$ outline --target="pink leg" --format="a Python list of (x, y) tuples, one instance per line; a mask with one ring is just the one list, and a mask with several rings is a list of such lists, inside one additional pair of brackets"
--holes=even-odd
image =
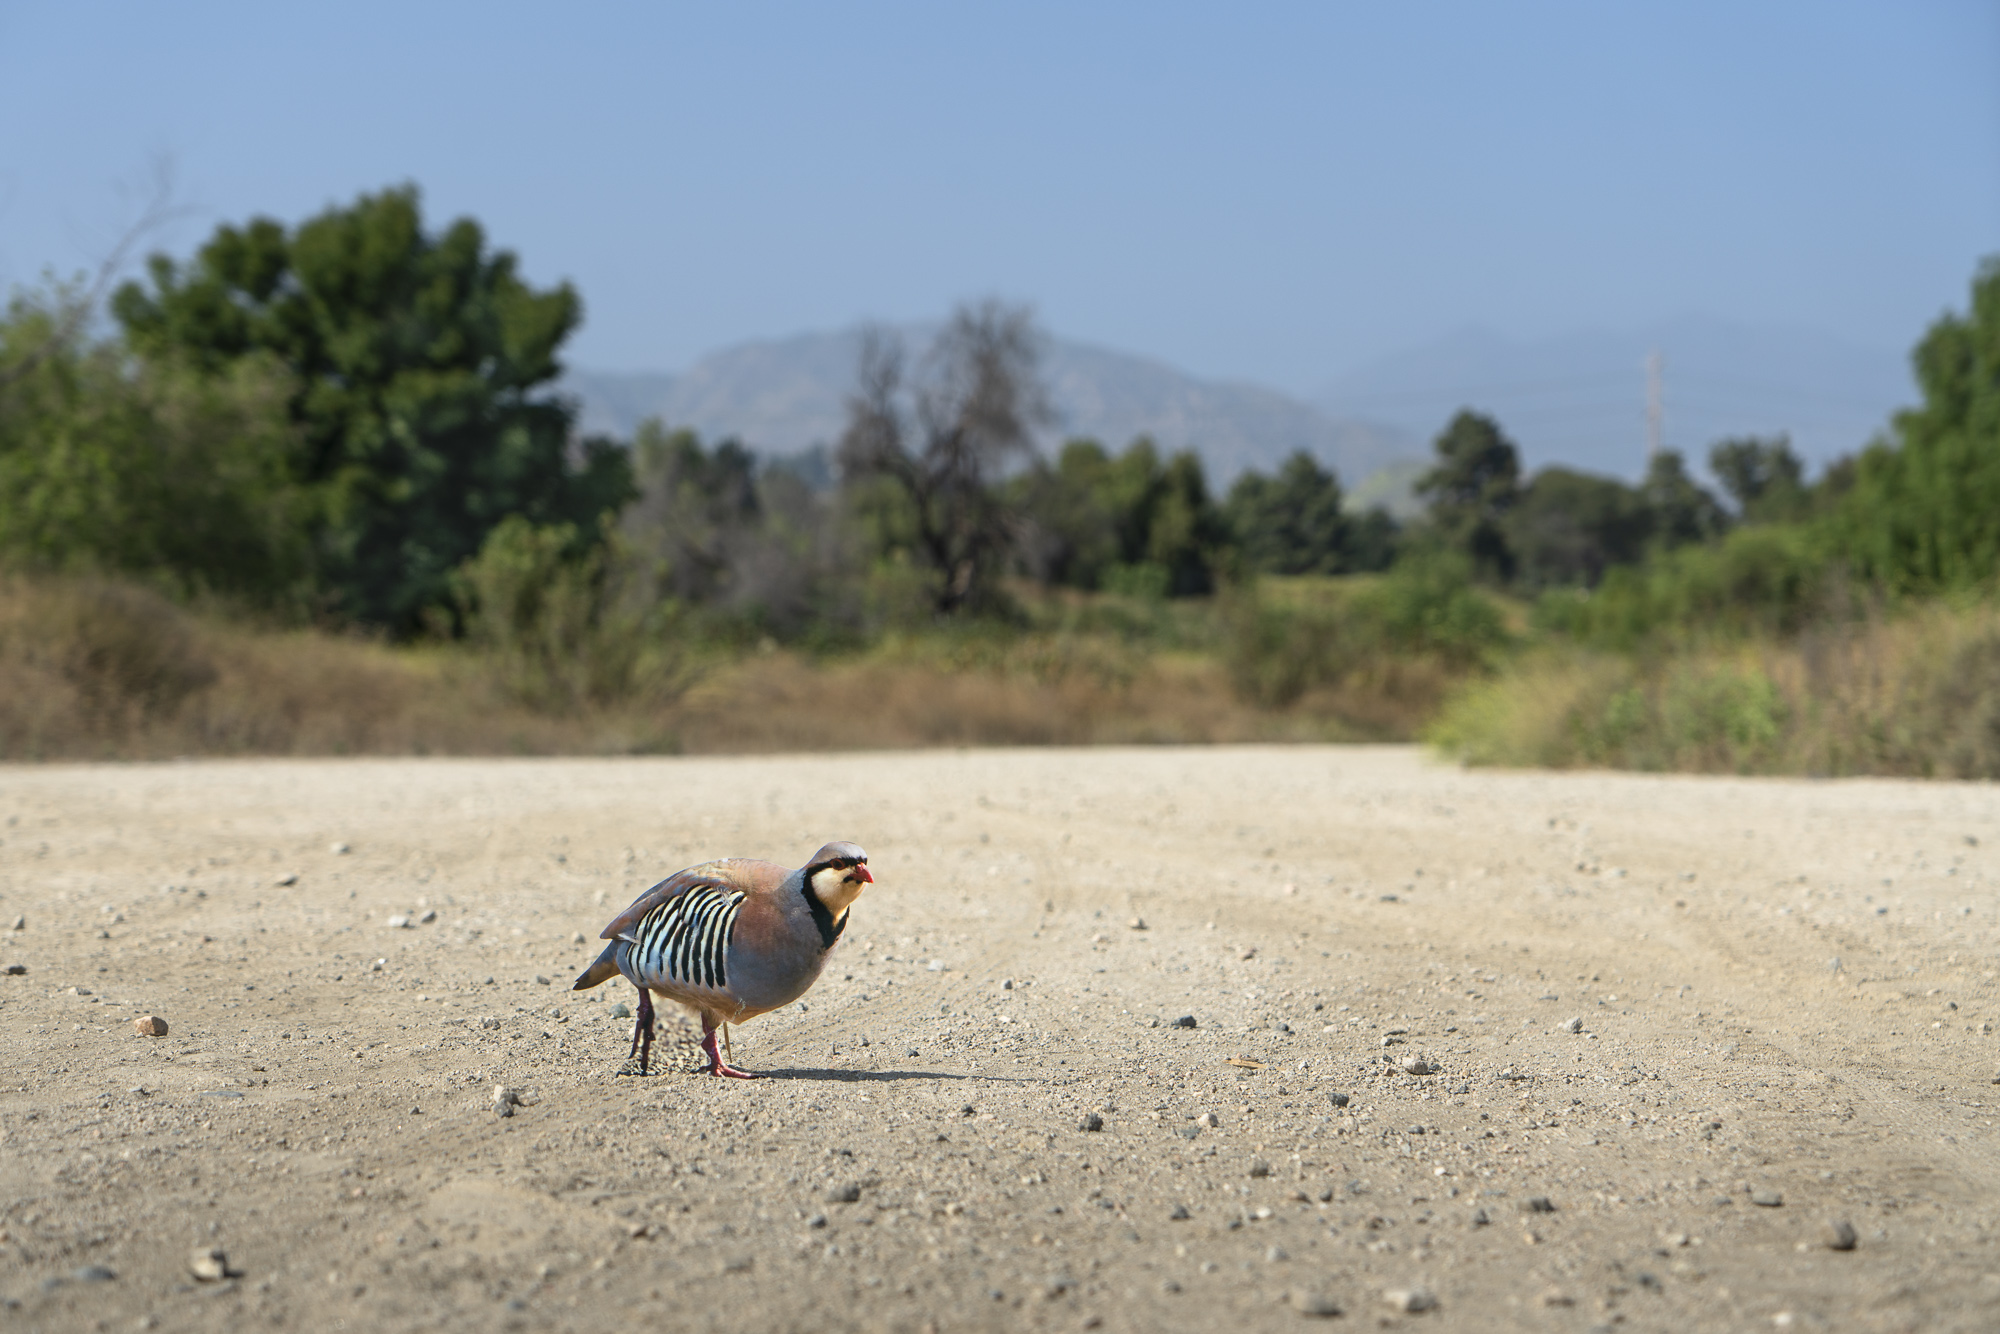
[(708, 1058), (708, 1064), (704, 1072), (712, 1076), (745, 1079), (752, 1079), (760, 1077), (725, 1063), (718, 1046), (717, 1027), (712, 1017), (705, 1012), (702, 1017), (703, 1027), (702, 1049)]

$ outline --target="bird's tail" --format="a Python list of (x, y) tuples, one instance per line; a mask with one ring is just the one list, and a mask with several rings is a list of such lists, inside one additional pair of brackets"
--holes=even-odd
[(571, 990), (581, 990), (594, 987), (618, 975), (620, 971), (616, 956), (622, 941), (614, 939), (587, 970), (578, 976)]

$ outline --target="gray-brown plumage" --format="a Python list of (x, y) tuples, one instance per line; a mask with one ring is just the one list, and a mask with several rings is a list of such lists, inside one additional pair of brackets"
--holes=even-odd
[(741, 1078), (754, 1077), (727, 1064), (715, 1044), (719, 1025), (743, 1022), (794, 1001), (814, 984), (845, 927), (849, 908), (872, 878), (864, 850), (850, 842), (831, 842), (795, 871), (761, 860), (732, 858), (705, 863), (675, 874), (644, 893), (600, 934), (611, 943), (573, 985), (580, 991), (622, 974), (640, 989), (640, 1002), (632, 1046), (642, 1072), (647, 1068), (654, 1031), (653, 994), (681, 1004), (700, 1016), (708, 1074)]

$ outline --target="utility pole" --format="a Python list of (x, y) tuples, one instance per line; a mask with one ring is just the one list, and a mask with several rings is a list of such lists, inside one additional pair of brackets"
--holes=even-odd
[(1649, 469), (1662, 448), (1663, 402), (1663, 358), (1659, 351), (1653, 350), (1646, 357), (1647, 385), (1646, 420), (1647, 424), (1647, 463)]

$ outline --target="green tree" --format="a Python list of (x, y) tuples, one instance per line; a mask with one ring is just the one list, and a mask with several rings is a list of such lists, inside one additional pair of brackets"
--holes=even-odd
[(451, 573), (511, 514), (536, 524), (570, 523), (593, 541), (603, 515), (631, 498), (629, 462), (611, 442), (592, 441), (571, 457), (571, 408), (545, 391), (560, 370), (556, 351), (580, 321), (580, 300), (567, 284), (539, 292), (524, 281), (510, 251), (490, 251), (478, 223), (461, 218), (438, 235), (425, 231), (414, 186), (360, 197), (289, 230), (270, 218), (222, 228), (184, 265), (160, 255), (150, 261), (150, 286), (129, 282), (116, 293), (112, 307), (135, 351), (221, 375), (251, 358), (275, 361), (292, 377), (289, 414), (301, 434), (291, 473), (313, 495), (312, 552), (316, 578), (338, 613), (406, 631), (418, 626), (425, 608), (449, 602)]
[(1254, 571), (1278, 574), (1338, 574), (1353, 568), (1354, 525), (1343, 509), (1343, 495), (1338, 478), (1302, 449), (1288, 457), (1273, 478), (1254, 471), (1244, 473), (1230, 489), (1225, 506), (1227, 521), (1246, 565)]
[(219, 375), (204, 375), (169, 357), (135, 364), (116, 343), (82, 337), (81, 297), (73, 288), (16, 296), (0, 326), (0, 557), (16, 567), (135, 575), (175, 593), (217, 592), (270, 605), (301, 596), (306, 557), (300, 528), (304, 499), (287, 472), (297, 436), (284, 411), (290, 380), (273, 358), (247, 356)]
[(1680, 452), (1663, 448), (1651, 458), (1640, 492), (1650, 512), (1653, 541), (1665, 548), (1712, 540), (1729, 530), (1729, 515), (1717, 499), (1691, 477)]
[(1985, 259), (1974, 278), (1968, 314), (1946, 314), (1931, 327), (1912, 355), (1922, 403), (1896, 416), (1893, 443), (1879, 442), (1864, 452), (1836, 520), (1841, 546), (1862, 570), (1893, 587), (1917, 590), (1975, 586), (1993, 580), (2000, 567), (2000, 255)]
[(1735, 503), (1740, 515), (1745, 522), (1785, 521), (1802, 517), (1808, 502), (1803, 466), (1785, 434), (1770, 438), (1746, 437), (1723, 439), (1712, 446), (1709, 455), (1709, 468)]
[(1553, 466), (1536, 474), (1504, 518), (1505, 542), (1517, 558), (1519, 580), (1534, 589), (1561, 585), (1594, 587), (1610, 567), (1641, 559), (1653, 529), (1653, 512), (1639, 493), (1622, 482)]
[(1491, 417), (1461, 409), (1433, 443), (1438, 462), (1415, 483), (1416, 495), (1428, 498), (1430, 521), (1447, 546), (1464, 552), (1482, 574), (1503, 579), (1512, 578), (1516, 559), (1506, 543), (1503, 521), (1519, 497), (1520, 467), (1519, 451)]

